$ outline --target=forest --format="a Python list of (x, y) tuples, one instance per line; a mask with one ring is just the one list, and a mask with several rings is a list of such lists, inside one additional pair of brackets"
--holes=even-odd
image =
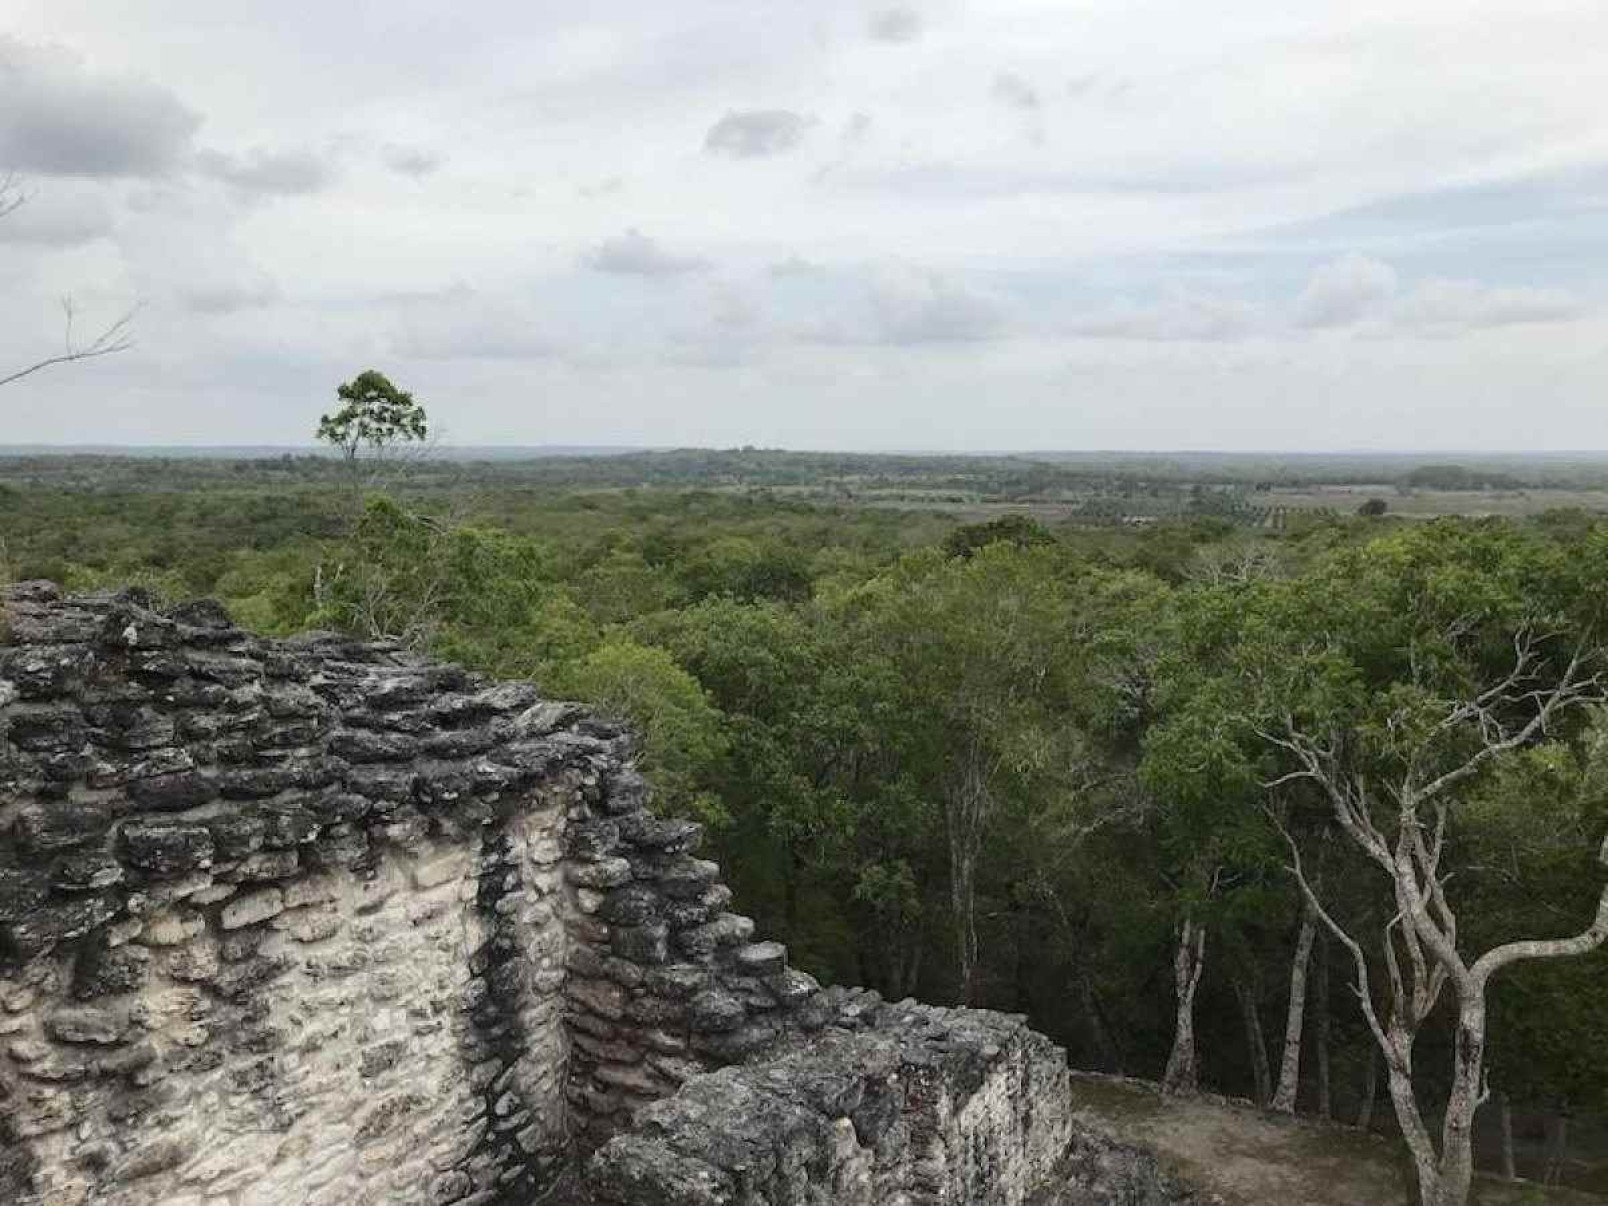
[[(1177, 1094), (1209, 1090), (1392, 1134), (1433, 1202), (1463, 1201), (1472, 1168), (1608, 1189), (1598, 1151), (1608, 1080), (1608, 899), (1602, 895), (1608, 841), (1608, 520), (1579, 508), (1515, 517), (1399, 518), (1386, 507), (1313, 509), (1277, 526), (1244, 519), (1260, 485), (1312, 469), (1030, 463), (1012, 458), (863, 458), (739, 451), (537, 461), (421, 461), (353, 477), (337, 459), (14, 456), (0, 460), (0, 579), (50, 578), (72, 589), (139, 583), (164, 598), (218, 597), (242, 625), (273, 635), (324, 627), (384, 636), (631, 720), (664, 810), (700, 817), (744, 907), (822, 980), (1020, 1012), (1066, 1047), (1074, 1066), (1151, 1078)], [(1399, 465), (1394, 481), (1473, 490), (1512, 487), (1494, 471)], [(1044, 510), (1045, 498), (1129, 500)]]

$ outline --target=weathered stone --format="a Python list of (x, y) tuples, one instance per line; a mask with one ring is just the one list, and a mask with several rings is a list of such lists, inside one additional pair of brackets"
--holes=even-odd
[(118, 1043), (129, 1030), (130, 1020), (127, 1009), (84, 1005), (58, 1009), (46, 1017), (44, 1023), (46, 1031), (54, 1038), (62, 1042), (107, 1045)]
[(704, 925), (681, 931), (675, 941), (687, 954), (695, 956), (709, 956), (722, 948), (746, 944), (753, 935), (754, 923), (747, 917), (727, 913)]
[(689, 1023), (694, 1032), (707, 1033), (730, 1031), (742, 1025), (748, 1013), (741, 1000), (732, 994), (720, 989), (702, 991), (692, 998), (689, 1004)]
[[(779, 1200), (865, 1206), (916, 1186), (936, 1200), (1019, 1206), (1059, 1114), (1038, 1102), (1040, 1085), (1054, 1086), (1055, 1050), (999, 1015), (884, 1006), (874, 994), (823, 991), (735, 914), (715, 863), (693, 857), (700, 826), (652, 815), (623, 730), (518, 684), (492, 685), (399, 648), (322, 633), (271, 643), (238, 631), (219, 608), (195, 605), (162, 617), (137, 593), (62, 601), (54, 591), (0, 587), (0, 604), (38, 641), (20, 648), (0, 630), (0, 801), (0, 1029), (11, 1070), (0, 1099), (0, 1198), (19, 1152), (31, 1183), (132, 1206), (256, 1199), (333, 1206), (379, 1200), (492, 1203), (550, 1200), (572, 1152), (605, 1144), (588, 1187), (599, 1206)], [(1010, 1096), (1032, 1087), (1032, 1110)], [(742, 1060), (736, 1073), (700, 1074)]]
[(613, 928), (611, 939), (611, 948), (620, 958), (644, 965), (655, 965), (665, 963), (669, 955), (668, 928), (662, 923), (649, 923), (644, 925)]
[(612, 925), (623, 926), (635, 926), (644, 924), (658, 917), (661, 909), (659, 894), (648, 885), (632, 883), (608, 892), (597, 912), (602, 919)]
[(0, 936), (20, 955), (26, 958), (43, 953), (61, 942), (79, 938), (102, 926), (118, 915), (120, 906), (105, 895), (94, 895), (53, 903), (47, 909), (39, 910), (0, 925)]
[(734, 952), (734, 961), (744, 974), (758, 977), (779, 974), (786, 965), (786, 947), (774, 940), (743, 945)]
[(130, 822), (121, 827), (119, 838), (122, 858), (130, 865), (148, 874), (160, 876), (172, 876), (211, 866), (216, 851), (212, 832), (204, 826), (150, 824)]
[(283, 896), (279, 888), (268, 888), (230, 901), (223, 908), (220, 921), (224, 930), (232, 930), (259, 923), (277, 915), (284, 910)]
[(58, 889), (70, 892), (94, 891), (114, 886), (124, 880), (124, 869), (117, 859), (103, 849), (76, 850), (59, 856), (53, 863), (50, 876), (52, 885)]
[(626, 991), (620, 986), (611, 982), (580, 979), (571, 979), (565, 991), (572, 1001), (600, 1017), (610, 1020), (618, 1020), (623, 1016), (628, 998)]
[(592, 863), (573, 863), (565, 868), (566, 879), (577, 886), (600, 890), (615, 888), (630, 882), (633, 874), (630, 862), (624, 858), (612, 857)]
[(88, 943), (81, 950), (75, 963), (72, 990), (75, 997), (86, 1000), (134, 992), (144, 984), (150, 956), (143, 948), (127, 945), (114, 948)]
[(702, 839), (703, 829), (701, 824), (687, 820), (658, 818), (644, 812), (623, 815), (618, 820), (621, 840), (638, 847), (659, 850), (669, 853), (681, 853), (696, 849)]
[(329, 747), (333, 753), (354, 763), (409, 761), (414, 756), (417, 746), (416, 741), (406, 735), (365, 730), (348, 730), (333, 734), (329, 740)]
[(34, 854), (47, 854), (102, 840), (112, 824), (112, 813), (109, 805), (102, 803), (52, 801), (46, 804), (25, 808), (18, 814), (14, 828), (17, 842), (22, 849)]
[(607, 820), (598, 820), (588, 822), (574, 823), (568, 826), (565, 832), (565, 848), (570, 857), (585, 861), (599, 861), (609, 856), (618, 846), (620, 839), (619, 827), (615, 822)]
[(17, 920), (28, 916), (37, 911), (49, 895), (50, 887), (49, 877), (41, 871), (18, 868), (0, 868), (0, 923)]

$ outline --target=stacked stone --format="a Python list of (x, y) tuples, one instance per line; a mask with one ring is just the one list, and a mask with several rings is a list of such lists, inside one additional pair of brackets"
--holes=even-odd
[(789, 965), (783, 945), (754, 939), (754, 922), (727, 909), (733, 898), (715, 863), (696, 856), (703, 829), (694, 821), (658, 818), (648, 810), (646, 786), (632, 769), (617, 772), (597, 805), (576, 808), (566, 829), (566, 875), (572, 895), (569, 954), (570, 1054), (569, 1099), (582, 1145), (589, 1148), (613, 1135), (642, 1106), (669, 1095), (694, 1074), (766, 1053), (785, 1037), (819, 1030), (830, 1016), (817, 982)]
[(317, 635), (279, 643), (244, 634), (214, 604), (193, 604), (160, 614), (136, 591), (64, 598), (49, 584), (24, 584), (0, 596), (0, 1201), (201, 1201), (254, 1185), (276, 1186), (282, 1201), (371, 1200), (524, 1202), (548, 1185), (565, 1157), (561, 829), (567, 812), (598, 796), (624, 749), (618, 732), (521, 684), (499, 686), (386, 646)]
[(157, 611), (136, 591), (76, 596), (36, 582), (0, 591), (0, 1201), (21, 1206), (435, 1203), (522, 1206), (566, 1190), (578, 1155), (602, 1145), (589, 1181), (596, 1202), (1013, 1202), (1061, 1134), (1065, 1069), (1054, 1046), (1001, 1015), (884, 1006), (874, 992), (820, 988), (736, 912), (715, 864), (698, 857), (699, 825), (654, 815), (621, 730), (521, 684), (496, 684), (386, 645), (317, 634), (275, 642), (244, 634), (212, 603)]
[(631, 1130), (613, 1139), (593, 1156), (586, 1170), (584, 1201), (594, 1206), (635, 1206), (639, 1203), (674, 1202), (682, 1206), (793, 1205), (870, 1206), (894, 1201), (919, 1206), (1023, 1206), (1052, 1176), (1073, 1132), (1065, 1054), (1016, 1015), (878, 1002), (873, 995), (847, 994), (832, 1004), (839, 1017), (809, 1043), (786, 1048), (773, 1058), (718, 1071), (691, 1081), (674, 1097), (639, 1111)]

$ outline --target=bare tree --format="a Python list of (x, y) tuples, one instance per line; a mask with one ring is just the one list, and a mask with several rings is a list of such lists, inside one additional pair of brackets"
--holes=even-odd
[[(75, 306), (70, 296), (60, 300), (64, 315), (64, 342), (62, 351), (0, 376), (0, 387), (14, 383), (48, 368), (78, 361), (94, 359), (122, 352), (132, 347), (131, 329), (137, 308), (130, 309), (85, 342), (80, 342), (75, 329)], [(0, 176), (0, 219), (18, 210), (28, 199), (14, 175)]]
[[(1373, 964), (1362, 943), (1325, 907), (1302, 862), (1299, 845), (1275, 815), (1291, 852), (1290, 868), (1307, 904), (1350, 955), (1355, 966), (1359, 1004), (1384, 1061), (1390, 1097), (1415, 1167), (1422, 1206), (1465, 1206), (1472, 1178), (1472, 1128), (1475, 1112), (1489, 1095), (1484, 1063), (1487, 1025), (1486, 990), (1494, 974), (1521, 961), (1570, 957), (1588, 953), (1608, 939), (1608, 886), (1603, 887), (1592, 923), (1571, 938), (1509, 941), (1471, 958), (1458, 948), (1458, 917), (1448, 897), (1442, 863), (1457, 788), (1469, 782), (1497, 757), (1540, 739), (1563, 713), (1605, 698), (1604, 680), (1591, 669), (1595, 652), (1578, 646), (1560, 675), (1547, 675), (1542, 636), (1525, 627), (1514, 638), (1512, 669), (1490, 687), (1467, 698), (1443, 701), (1438, 720), (1415, 733), (1400, 715), (1389, 723), (1400, 743), (1396, 769), (1386, 774), (1353, 765), (1340, 734), (1305, 732), (1292, 717), (1261, 735), (1290, 758), (1296, 767), (1267, 786), (1305, 781), (1318, 789), (1342, 834), (1386, 876), (1394, 908), (1378, 936), (1385, 978), (1384, 1010), (1374, 1001)], [(1413, 1085), (1413, 1050), (1418, 1031), (1449, 987), (1458, 1017), (1450, 1085), (1439, 1142), (1431, 1135)], [(1608, 868), (1608, 840), (1604, 837), (1598, 858)]]
[(1175, 998), (1175, 1017), (1174, 1038), (1162, 1081), (1163, 1092), (1169, 1095), (1193, 1095), (1198, 1089), (1198, 1064), (1194, 1030), (1195, 998), (1204, 969), (1207, 932), (1205, 925), (1187, 914), (1179, 925), (1174, 964)]
[(1270, 1103), (1272, 1110), (1289, 1114), (1294, 1112), (1298, 1090), (1307, 992), (1307, 976), (1318, 923), (1316, 914), (1309, 904), (1304, 903), (1291, 968), (1283, 1047), (1277, 1086)]

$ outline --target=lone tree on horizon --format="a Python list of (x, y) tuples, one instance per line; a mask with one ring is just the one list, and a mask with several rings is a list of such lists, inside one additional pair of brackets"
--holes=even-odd
[(374, 461), (382, 461), (391, 447), (413, 442), (424, 442), (429, 432), (426, 413), (409, 392), (401, 390), (379, 371), (370, 368), (336, 389), (337, 397), (343, 404), (336, 412), (320, 416), (316, 438), (340, 450), (356, 489), (359, 461), (366, 448)]

